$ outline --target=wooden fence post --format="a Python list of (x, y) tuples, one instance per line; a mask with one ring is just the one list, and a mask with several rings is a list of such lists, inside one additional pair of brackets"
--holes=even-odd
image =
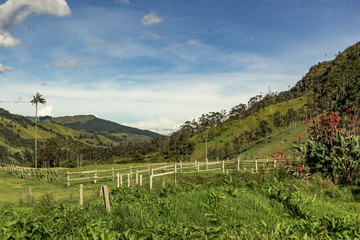
[(199, 162), (197, 162), (196, 167), (198, 173), (200, 170)]
[(139, 183), (138, 179), (139, 180), (138, 170), (136, 170), (136, 185), (138, 185), (138, 181)]
[(206, 158), (206, 170), (208, 170), (208, 158)]
[(142, 175), (139, 176), (140, 183), (139, 184), (141, 188), (143, 185), (142, 179)]
[(268, 169), (269, 163), (269, 159), (267, 155), (266, 160), (266, 165)]
[(120, 174), (120, 187), (123, 187), (123, 176), (124, 175)]
[(182, 166), (182, 161), (180, 161), (180, 171), (182, 172), (183, 171)]
[(79, 187), (79, 205), (83, 205), (83, 184), (80, 184)]
[(69, 171), (67, 171), (67, 186), (70, 186), (70, 178)]
[(117, 173), (117, 188), (121, 187), (120, 186), (120, 173)]
[(238, 156), (237, 161), (237, 170), (240, 171), (240, 158)]
[(165, 187), (166, 178), (164, 176), (162, 179), (162, 188), (166, 188)]
[(174, 167), (174, 188), (176, 188), (177, 187), (176, 176), (177, 171), (176, 164), (175, 162)]
[(97, 168), (96, 171), (94, 175), (94, 184), (98, 183), (97, 182)]
[(131, 187), (130, 178), (131, 178), (130, 174), (131, 173), (127, 174), (127, 186), (130, 187)]
[(255, 172), (258, 172), (258, 162), (259, 161), (255, 160)]
[(274, 159), (274, 170), (276, 167), (276, 159)]
[(114, 181), (115, 176), (114, 171), (114, 167), (112, 167), (112, 180)]
[(222, 160), (222, 172), (225, 172), (225, 162), (226, 161)]
[(110, 205), (109, 196), (108, 189), (107, 185), (106, 185), (102, 186), (102, 187), (104, 199), (105, 207), (108, 212), (110, 212)]
[(129, 169), (129, 173), (131, 179), (132, 177), (132, 167), (130, 166)]
[(150, 175), (150, 178), (149, 189), (152, 189), (153, 183), (153, 175)]

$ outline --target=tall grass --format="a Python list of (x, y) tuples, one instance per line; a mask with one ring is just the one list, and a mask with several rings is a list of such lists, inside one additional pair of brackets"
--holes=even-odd
[(240, 172), (232, 172), (228, 175), (223, 174), (179, 175), (178, 188), (170, 187), (163, 189), (158, 185), (152, 190), (137, 188), (113, 188), (110, 194), (111, 206), (111, 213), (106, 213), (102, 198), (96, 196), (90, 201), (85, 201), (85, 206), (78, 206), (73, 203), (53, 200), (51, 195), (44, 195), (31, 204), (25, 204), (21, 207), (10, 205), (0, 208), (0, 238), (55, 238), (144, 239), (286, 239), (310, 239), (355, 238), (360, 236), (360, 223), (358, 211), (358, 204), (360, 188), (356, 186), (337, 186), (317, 175), (307, 180), (301, 180), (285, 174), (263, 171), (256, 174)]

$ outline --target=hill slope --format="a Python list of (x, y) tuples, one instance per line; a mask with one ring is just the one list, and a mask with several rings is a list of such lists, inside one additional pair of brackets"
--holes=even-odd
[[(191, 138), (191, 140), (196, 142), (195, 149), (191, 157), (201, 160), (205, 159), (206, 147), (207, 146), (208, 158), (224, 157), (228, 156), (253, 157), (263, 157), (271, 153), (275, 153), (282, 149), (293, 155), (291, 145), (297, 143), (299, 134), (303, 132), (300, 122), (304, 121), (306, 117), (311, 118), (316, 116), (318, 109), (322, 112), (336, 111), (341, 115), (345, 113), (347, 108), (358, 108), (360, 100), (360, 41), (342, 52), (339, 52), (334, 60), (322, 62), (311, 67), (309, 71), (291, 90), (272, 95), (260, 96), (255, 96), (249, 100), (248, 105), (240, 104), (230, 111), (235, 117), (229, 116), (228, 120), (215, 127), (202, 132)], [(278, 124), (276, 120), (285, 120), (285, 112), (290, 110), (295, 117), (285, 124)], [(266, 138), (263, 130), (269, 127)], [(261, 122), (264, 121), (261, 131)], [(213, 132), (217, 132), (213, 138)], [(207, 142), (206, 141), (207, 136), (210, 136)], [(239, 117), (241, 120), (234, 120)]]
[(81, 130), (97, 132), (119, 133), (132, 134), (140, 135), (152, 138), (161, 138), (162, 135), (147, 130), (143, 130), (131, 127), (126, 126), (110, 121), (98, 118), (92, 115), (79, 115), (75, 116), (71, 116), (50, 118), (50, 120), (48, 116), (45, 121), (49, 121), (64, 125), (74, 129)]
[[(240, 156), (242, 158), (263, 157), (268, 156), (272, 153), (276, 153), (281, 149), (289, 153), (292, 152), (291, 145), (297, 143), (299, 134), (302, 134), (303, 130), (297, 119), (304, 119), (307, 100), (307, 96), (298, 98), (266, 107), (255, 113), (250, 115), (243, 119), (230, 121), (224, 123), (223, 130), (219, 135), (207, 141), (202, 141), (196, 145), (195, 149), (191, 157), (200, 160), (205, 160), (206, 146), (207, 144), (208, 159), (214, 160), (218, 157), (220, 158)], [(267, 122), (267, 128), (265, 132), (261, 133), (261, 122)], [(276, 119), (281, 119), (278, 125)], [(195, 139), (200, 136), (194, 136)]]
[[(94, 116), (90, 116), (67, 117), (56, 119), (49, 117), (45, 117), (41, 118), (41, 122), (38, 126), (38, 140), (39, 144), (40, 158), (42, 153), (45, 154), (47, 159), (52, 153), (61, 152), (67, 156), (58, 156), (62, 159), (76, 159), (76, 154), (82, 149), (89, 149), (85, 151), (94, 151), (94, 148), (115, 147), (124, 144), (130, 143), (149, 142), (151, 137), (144, 135), (140, 135), (133, 133), (115, 132), (123, 128), (117, 124), (104, 120), (95, 118)], [(20, 164), (32, 162), (33, 155), (35, 130), (34, 118), (29, 118), (14, 114), (12, 114), (4, 109), (0, 108), (0, 161), (5, 160)], [(76, 124), (80, 125), (79, 120), (84, 121), (83, 129), (91, 129), (91, 131), (82, 130), (82, 126), (77, 130), (66, 125)], [(114, 132), (99, 132), (93, 130), (92, 124), (99, 130), (112, 129)], [(134, 129), (125, 127), (128, 132), (137, 132)], [(146, 131), (138, 130), (138, 132), (144, 133), (151, 135)], [(64, 125), (58, 123), (65, 122)], [(158, 136), (156, 133), (152, 135)]]

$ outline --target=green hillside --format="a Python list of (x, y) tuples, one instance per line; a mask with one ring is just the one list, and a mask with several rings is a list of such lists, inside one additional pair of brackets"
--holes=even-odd
[[(270, 105), (251, 115), (243, 119), (224, 123), (226, 126), (224, 131), (222, 131), (220, 135), (212, 139), (207, 142), (208, 154), (208, 159), (214, 160), (218, 157), (221, 158), (225, 156), (248, 158), (264, 157), (277, 152), (281, 149), (287, 152), (292, 153), (291, 145), (297, 143), (299, 134), (302, 134), (303, 129), (298, 120), (287, 126), (283, 123), (282, 126), (276, 127), (274, 124), (274, 115), (277, 111), (283, 120), (289, 113), (293, 113), (293, 119), (300, 118), (306, 107), (307, 97), (305, 96), (274, 105)], [(238, 147), (238, 149), (234, 146), (236, 137), (242, 134), (254, 134), (259, 128), (261, 121), (266, 121), (269, 125), (270, 129), (266, 139), (266, 135), (254, 141), (243, 143), (242, 147)], [(197, 144), (191, 157), (202, 161), (205, 159), (206, 145), (206, 141)], [(246, 142), (245, 140), (239, 139), (238, 141)]]
[(162, 136), (160, 134), (146, 130), (143, 130), (131, 127), (126, 126), (110, 121), (98, 118), (92, 115), (79, 115), (75, 116), (70, 116), (50, 118), (48, 117), (40, 119), (43, 121), (52, 122), (64, 125), (74, 129), (81, 130), (97, 132), (116, 133), (135, 135), (144, 136), (149, 137), (147, 138), (142, 137), (141, 140), (150, 140), (150, 138), (161, 138)]
[(247, 104), (240, 104), (231, 109), (226, 119), (220, 123), (211, 124), (213, 113), (200, 117), (198, 121), (185, 124), (180, 131), (186, 131), (190, 129), (190, 140), (194, 145), (194, 151), (190, 157), (200, 160), (205, 160), (206, 146), (209, 159), (229, 157), (253, 158), (268, 156), (272, 153), (276, 153), (281, 149), (289, 155), (294, 155), (291, 146), (298, 142), (298, 135), (303, 135), (303, 129), (301, 123), (306, 118), (315, 117), (319, 110), (325, 112), (335, 111), (341, 115), (345, 115), (348, 107), (358, 109), (360, 98), (360, 41), (337, 54), (334, 60), (319, 63), (310, 68), (309, 72), (291, 89), (277, 94), (269, 93), (264, 96), (259, 95), (251, 98)]
[[(88, 115), (87, 116), (65, 117), (55, 120), (50, 117), (43, 117), (41, 122), (38, 126), (39, 155), (45, 159), (52, 158), (56, 158), (60, 161), (71, 161), (77, 158), (79, 153), (85, 152), (89, 152), (92, 157), (99, 158), (94, 152), (100, 152), (95, 148), (114, 148), (121, 145), (125, 145), (131, 143), (135, 143), (150, 142), (151, 137), (144, 135), (140, 135), (133, 133), (107, 132), (97, 132), (92, 129), (92, 131), (78, 130), (65, 125), (77, 122), (83, 122), (85, 126), (93, 120), (98, 121), (99, 124), (104, 123), (109, 123), (109, 121), (99, 119), (99, 121), (94, 116)], [(8, 161), (22, 165), (27, 165), (31, 163), (34, 153), (34, 145), (35, 129), (34, 118), (29, 118), (18, 115), (12, 114), (4, 109), (0, 108), (0, 160)], [(115, 122), (107, 125), (110, 126), (116, 126)]]

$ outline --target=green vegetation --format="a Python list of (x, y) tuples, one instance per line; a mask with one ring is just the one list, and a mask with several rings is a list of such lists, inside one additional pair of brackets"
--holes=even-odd
[(106, 120), (98, 118), (92, 115), (78, 115), (72, 117), (68, 116), (64, 117), (58, 117), (54, 118), (50, 117), (46, 117), (44, 120), (60, 124), (78, 130), (82, 130), (101, 133), (105, 132), (110, 133), (123, 133), (127, 134), (145, 136), (149, 138), (158, 138), (162, 137), (162, 135), (149, 131), (126, 126), (113, 122)]
[[(305, 115), (304, 111), (304, 107), (307, 101), (306, 95), (305, 97), (298, 98), (266, 107), (251, 115), (240, 120), (234, 120), (226, 124), (226, 129), (207, 142), (202, 142), (196, 145), (192, 158), (203, 160), (205, 159), (205, 149), (207, 143), (208, 151), (208, 158), (212, 159), (228, 157), (255, 158), (263, 158), (280, 149), (290, 152), (293, 144), (298, 142), (297, 136), (304, 131), (301, 125), (294, 119), (298, 119)], [(267, 123), (266, 130), (262, 131), (261, 123)], [(211, 133), (205, 132), (205, 135)]]
[[(228, 175), (222, 174), (179, 175), (178, 188), (172, 188), (148, 190), (137, 188), (127, 188), (113, 189), (110, 194), (111, 212), (106, 212), (101, 198), (96, 196), (96, 191), (85, 197), (85, 206), (77, 206), (75, 195), (71, 201), (47, 194), (36, 198), (33, 203), (11, 204), (2, 204), (0, 215), (0, 238), (63, 238), (140, 239), (144, 238), (171, 239), (191, 238), (196, 239), (230, 239), (234, 238), (257, 239), (322, 239), (345, 238), (353, 239), (360, 236), (360, 219), (358, 202), (360, 190), (358, 186), (338, 186), (316, 174), (309, 178), (297, 178), (280, 170), (273, 172), (260, 172), (256, 174), (237, 172), (233, 172)], [(15, 181), (8, 178), (1, 181)]]

